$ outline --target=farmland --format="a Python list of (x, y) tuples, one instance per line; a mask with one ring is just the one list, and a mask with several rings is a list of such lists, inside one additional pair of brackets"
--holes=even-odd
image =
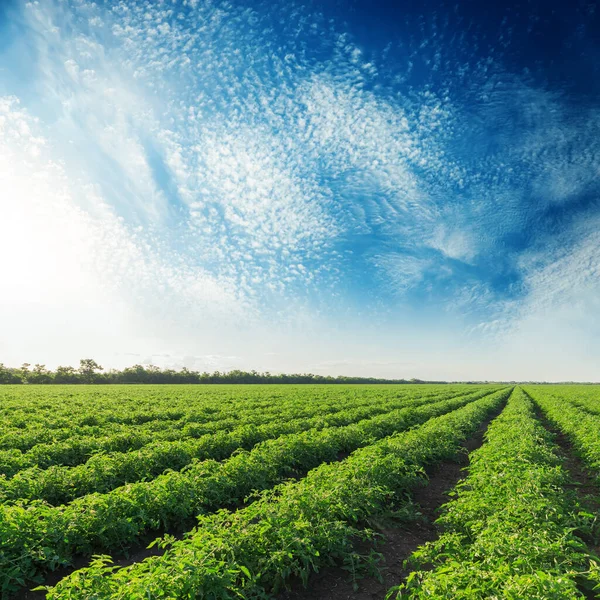
[(414, 598), (593, 598), (600, 593), (598, 498), (600, 467), (600, 388), (594, 386), (398, 385), (11, 386), (0, 386), (0, 584), (3, 598), (93, 599), (224, 598)]

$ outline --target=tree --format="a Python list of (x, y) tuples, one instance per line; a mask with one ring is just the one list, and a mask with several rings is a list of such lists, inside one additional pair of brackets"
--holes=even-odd
[(79, 372), (82, 378), (85, 383), (92, 383), (96, 375), (95, 371), (98, 371), (104, 369), (95, 360), (87, 358), (89, 359), (80, 359), (80, 363)]
[(77, 372), (74, 367), (68, 366), (57, 366), (54, 377), (54, 382), (60, 384), (71, 384), (79, 382), (79, 376)]
[(4, 364), (0, 363), (0, 384), (18, 384), (23, 383), (22, 379), (18, 372), (18, 370), (6, 367)]
[(23, 382), (23, 383), (27, 383), (28, 381), (29, 375), (29, 371), (30, 363), (23, 363), (20, 369), (20, 375)]
[(39, 364), (35, 364), (34, 368), (28, 377), (28, 382), (36, 384), (44, 384), (51, 383), (52, 379), (50, 371), (46, 369), (45, 365)]

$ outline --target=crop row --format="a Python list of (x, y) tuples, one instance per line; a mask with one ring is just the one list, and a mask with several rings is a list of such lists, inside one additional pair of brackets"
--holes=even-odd
[[(168, 469), (179, 471), (195, 459), (209, 459), (222, 460), (238, 449), (249, 449), (259, 442), (286, 434), (312, 429), (345, 425), (391, 411), (406, 405), (408, 401), (399, 401), (342, 410), (333, 413), (316, 411), (317, 416), (310, 418), (273, 419), (267, 415), (268, 422), (262, 425), (242, 424), (231, 430), (180, 441), (150, 443), (139, 450), (121, 453), (95, 454), (84, 464), (75, 467), (61, 466), (52, 466), (46, 469), (35, 467), (19, 471), (10, 479), (0, 476), (0, 501), (41, 499), (53, 504), (61, 504), (94, 492), (104, 493), (121, 485), (147, 479), (152, 479)], [(410, 400), (410, 407), (432, 402), (436, 399)], [(486, 392), (472, 393), (473, 398)]]
[[(64, 427), (108, 423), (140, 424), (153, 419), (158, 415), (173, 419), (181, 418), (191, 411), (196, 412), (203, 410), (207, 413), (215, 412), (221, 407), (244, 405), (268, 405), (286, 401), (297, 394), (297, 388), (277, 386), (272, 388), (261, 386), (248, 386), (240, 392), (233, 386), (184, 387), (167, 385), (161, 386), (121, 385), (107, 387), (87, 386), (55, 386), (51, 387), (29, 386), (22, 388), (0, 388), (0, 420), (7, 426), (11, 425), (27, 427), (37, 424), (47, 424), (51, 429)], [(330, 396), (340, 395), (334, 390), (325, 392), (324, 387), (311, 386), (315, 391), (315, 396), (322, 392)]]
[(588, 468), (599, 478), (600, 474), (600, 417), (579, 408), (570, 402), (568, 395), (557, 397), (543, 388), (526, 388), (526, 391), (540, 407), (549, 420), (559, 429), (565, 433)]
[(455, 497), (446, 507), (443, 515), (437, 522), (445, 531), (436, 541), (429, 543), (413, 554), (412, 562), (424, 570), (412, 572), (397, 597), (414, 599), (451, 598), (458, 600), (472, 600), (478, 598), (522, 598), (544, 600), (551, 598), (582, 599), (586, 597), (578, 588), (586, 585), (589, 592), (600, 580), (600, 572), (582, 540), (573, 532), (586, 521), (579, 515), (575, 493), (567, 487), (571, 484), (551, 436), (535, 418), (532, 402), (521, 390), (516, 389), (502, 414), (492, 422), (486, 434), (486, 443), (472, 454), (468, 477), (458, 485)]
[(37, 502), (28, 507), (0, 505), (0, 537), (4, 542), (0, 556), (0, 576), (4, 586), (14, 583), (19, 578), (31, 578), (42, 569), (52, 569), (60, 565), (69, 564), (77, 554), (91, 554), (100, 550), (117, 550), (136, 541), (141, 534), (154, 529), (175, 527), (202, 512), (237, 503), (253, 490), (269, 488), (285, 478), (315, 467), (324, 461), (335, 461), (340, 452), (349, 452), (381, 438), (467, 404), (497, 402), (505, 392), (497, 392), (489, 399), (475, 401), (471, 396), (401, 409), (347, 426), (288, 435), (261, 443), (250, 452), (241, 451), (222, 463), (214, 461), (195, 461), (180, 472), (170, 471), (152, 481), (126, 485), (106, 494), (93, 494), (80, 498), (65, 506), (53, 507)]
[(120, 570), (101, 560), (68, 576), (47, 593), (49, 599), (109, 598), (134, 600), (164, 598), (264, 598), (281, 587), (292, 576), (307, 578), (309, 573), (335, 558), (342, 559), (352, 552), (352, 543), (367, 518), (378, 513), (395, 501), (401, 503), (406, 493), (422, 481), (424, 466), (456, 454), (461, 441), (474, 432), (481, 422), (507, 398), (507, 390), (481, 399), (443, 416), (430, 419), (423, 426), (384, 439), (357, 451), (339, 463), (321, 465), (299, 481), (282, 484), (247, 507), (234, 512), (226, 511), (199, 517), (198, 526), (179, 542), (165, 542), (166, 552)]
[(535, 386), (526, 386), (527, 393), (541, 394), (546, 397), (552, 397), (563, 402), (567, 402), (582, 411), (594, 415), (600, 415), (600, 396), (598, 392), (598, 386), (568, 385), (537, 385)]

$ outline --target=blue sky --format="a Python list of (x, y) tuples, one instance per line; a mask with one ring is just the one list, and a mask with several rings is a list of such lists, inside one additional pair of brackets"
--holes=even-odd
[(428, 378), (598, 379), (600, 260), (598, 199), (600, 162), (600, 10), (592, 3), (505, 2), (483, 7), (482, 2), (229, 2), (192, 0), (105, 2), (54, 0), (38, 2), (0, 2), (0, 247), (6, 266), (0, 289), (0, 360), (6, 362), (73, 363), (90, 354), (109, 367), (141, 362), (206, 369), (246, 368)]

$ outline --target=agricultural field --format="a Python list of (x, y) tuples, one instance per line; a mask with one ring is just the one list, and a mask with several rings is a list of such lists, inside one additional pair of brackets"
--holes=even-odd
[(285, 600), (401, 598), (424, 599), (579, 599), (600, 597), (600, 527), (598, 523), (600, 460), (600, 386), (466, 385), (396, 385), (0, 386), (0, 586), (2, 598), (29, 599), (275, 599)]

